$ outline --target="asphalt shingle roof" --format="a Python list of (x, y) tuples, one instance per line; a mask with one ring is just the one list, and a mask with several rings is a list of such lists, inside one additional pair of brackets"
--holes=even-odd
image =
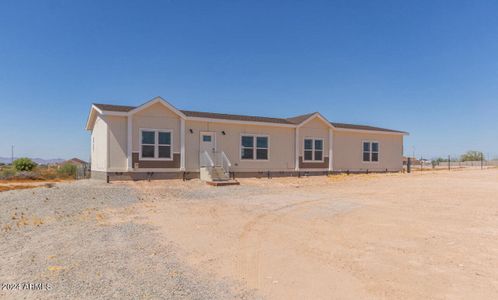
[[(214, 119), (233, 120), (240, 121), (261, 122), (282, 124), (295, 125), (300, 124), (315, 113), (311, 113), (287, 118), (277, 118), (256, 116), (228, 114), (205, 112), (192, 111), (184, 110), (180, 110), (184, 115), (191, 117), (210, 118)], [(404, 133), (406, 132), (365, 125), (351, 124), (330, 122), (336, 128), (360, 130), (400, 133)], [(104, 111), (128, 112), (137, 107), (131, 106), (116, 105), (106, 104), (93, 104), (98, 108)]]

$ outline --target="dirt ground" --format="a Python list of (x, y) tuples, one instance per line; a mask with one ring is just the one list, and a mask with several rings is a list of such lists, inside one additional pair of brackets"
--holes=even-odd
[[(387, 174), (303, 178), (241, 179), (241, 185), (232, 187), (210, 187), (196, 180), (185, 183), (180, 181), (165, 181), (125, 183), (138, 191), (142, 201), (129, 209), (129, 220), (138, 220), (159, 229), (165, 243), (172, 243), (181, 259), (191, 267), (207, 276), (238, 282), (261, 297), (271, 299), (498, 299), (498, 169), (426, 172), (415, 174)], [(127, 222), (123, 214), (115, 213), (116, 222)]]
[(52, 186), (57, 182), (67, 181), (71, 181), (69, 180), (59, 180), (61, 179), (53, 180), (32, 180), (26, 179), (28, 180), (0, 180), (0, 192), (2, 192), (12, 190), (28, 189), (33, 188)]

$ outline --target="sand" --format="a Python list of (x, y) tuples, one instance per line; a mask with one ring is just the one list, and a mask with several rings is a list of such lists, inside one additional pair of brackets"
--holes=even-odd
[(163, 235), (165, 243), (173, 243), (185, 263), (207, 276), (234, 281), (255, 292), (260, 298), (275, 299), (498, 299), (498, 169), (426, 172), (415, 174), (383, 174), (302, 178), (241, 179), (241, 185), (232, 187), (210, 187), (197, 180), (187, 181), (163, 181), (126, 183), (140, 192), (143, 202), (134, 207), (134, 211), (144, 222), (156, 227)]

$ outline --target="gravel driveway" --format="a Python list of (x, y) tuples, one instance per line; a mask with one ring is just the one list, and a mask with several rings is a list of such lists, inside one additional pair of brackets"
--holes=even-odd
[[(134, 222), (109, 223), (104, 222), (109, 210), (126, 208), (141, 201), (132, 188), (116, 185), (110, 185), (90, 180), (68, 183), (60, 183), (51, 188), (41, 188), (0, 193), (0, 254), (0, 283), (2, 287), (0, 298), (14, 299), (23, 298), (49, 299), (72, 298), (103, 299), (213, 299), (252, 298), (253, 296), (233, 283), (205, 278), (179, 260), (172, 245), (158, 242), (156, 228)], [(23, 283), (35, 284), (29, 291)], [(18, 283), (22, 285), (6, 286)]]

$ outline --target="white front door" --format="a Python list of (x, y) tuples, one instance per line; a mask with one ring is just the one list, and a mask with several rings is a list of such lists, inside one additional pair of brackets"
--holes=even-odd
[(201, 132), (200, 135), (200, 154), (201, 154), (205, 151), (207, 152), (211, 159), (214, 159), (214, 154), (216, 150), (216, 148), (215, 137), (216, 137), (214, 132)]

